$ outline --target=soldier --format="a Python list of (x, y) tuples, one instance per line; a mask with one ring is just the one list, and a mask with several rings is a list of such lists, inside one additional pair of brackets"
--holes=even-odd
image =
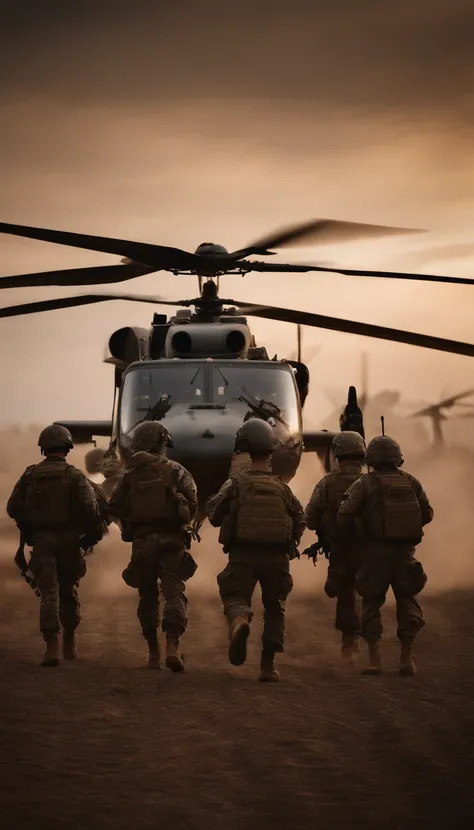
[(102, 488), (107, 498), (109, 498), (114, 488), (118, 482), (123, 471), (121, 460), (116, 450), (112, 447), (105, 452), (102, 459), (101, 470), (104, 477)]
[(302, 507), (287, 485), (269, 471), (269, 461), (277, 443), (270, 425), (261, 419), (249, 419), (237, 433), (237, 448), (250, 454), (252, 469), (227, 480), (216, 495), (209, 500), (207, 506), (208, 517), (212, 525), (221, 527), (219, 539), (229, 557), (228, 565), (218, 576), (218, 585), (229, 627), (229, 659), (232, 665), (242, 665), (246, 659), (246, 645), (252, 617), (251, 601), (257, 582), (261, 585), (264, 613), (260, 681), (278, 681), (279, 675), (274, 666), (275, 653), (283, 651), (285, 602), (293, 587), (293, 582), (289, 569), (289, 560), (294, 556), (305, 526)]
[(185, 468), (165, 455), (166, 446), (172, 446), (172, 440), (164, 426), (157, 422), (150, 421), (139, 424), (135, 432), (132, 445), (133, 455), (129, 466), (121, 476), (109, 499), (109, 513), (120, 520), (124, 529), (123, 539), (133, 542), (131, 563), (124, 573), (124, 580), (139, 591), (138, 617), (149, 648), (149, 668), (161, 668), (157, 633), (159, 613), (158, 578), (165, 600), (162, 627), (167, 640), (166, 666), (174, 672), (184, 671), (182, 656), (179, 652), (179, 639), (186, 629), (187, 624), (185, 582), (196, 570), (196, 564), (186, 549), (189, 545), (189, 526), (197, 511), (197, 490), (193, 478)]
[(305, 517), (308, 529), (316, 531), (320, 545), (329, 557), (329, 566), (325, 592), (331, 598), (337, 598), (335, 628), (342, 632), (342, 640), (341, 651), (344, 658), (351, 659), (358, 650), (357, 636), (360, 629), (360, 624), (356, 602), (356, 575), (361, 563), (361, 544), (356, 534), (343, 540), (337, 526), (337, 514), (343, 495), (354, 482), (361, 476), (365, 458), (365, 441), (357, 432), (345, 431), (335, 436), (330, 446), (338, 467), (320, 480), (316, 486), (305, 511)]
[(40, 463), (28, 467), (15, 486), (7, 505), (8, 515), (16, 521), (27, 542), (33, 548), (29, 568), (35, 577), (40, 593), (40, 629), (47, 646), (41, 666), (55, 666), (59, 664), (59, 631), (63, 629), (62, 649), (64, 659), (74, 659), (76, 655), (75, 631), (80, 621), (80, 605), (78, 597), (78, 583), (87, 571), (83, 551), (88, 550), (102, 538), (103, 528), (98, 505), (93, 491), (83, 473), (66, 462), (66, 456), (73, 447), (71, 433), (60, 425), (52, 425), (45, 428), (39, 436), (38, 444), (45, 459)]
[(108, 534), (108, 527), (111, 523), (111, 520), (108, 509), (108, 503), (106, 494), (102, 486), (88, 478), (88, 482), (92, 488), (97, 502), (103, 526), (103, 532)]
[(387, 436), (378, 436), (368, 444), (366, 462), (373, 470), (356, 481), (345, 495), (338, 513), (338, 526), (342, 532), (351, 531), (355, 519), (361, 520), (366, 539), (362, 566), (357, 576), (357, 588), (363, 599), (362, 634), (369, 647), (369, 665), (364, 674), (380, 674), (382, 669), (379, 645), (383, 630), (380, 610), (384, 603), (388, 589), (392, 587), (397, 607), (398, 635), (401, 645), (400, 673), (407, 676), (416, 674), (412, 651), (414, 639), (424, 623), (421, 609), (415, 597), (426, 585), (426, 576), (420, 562), (415, 559), (415, 546), (421, 541), (423, 534), (422, 527), (432, 521), (433, 510), (419, 481), (413, 476), (401, 470), (403, 460), (400, 447), (397, 442)]

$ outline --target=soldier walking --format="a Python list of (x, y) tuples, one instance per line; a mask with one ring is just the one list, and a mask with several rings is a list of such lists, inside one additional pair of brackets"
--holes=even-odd
[(381, 613), (389, 587), (393, 590), (396, 602), (399, 640), (401, 644), (400, 673), (409, 677), (417, 672), (413, 657), (413, 644), (418, 632), (424, 625), (422, 611), (415, 597), (426, 585), (426, 576), (421, 563), (415, 559), (415, 546), (420, 543), (423, 536), (423, 526), (433, 521), (433, 510), (420, 482), (413, 476), (401, 470), (403, 459), (399, 444), (388, 436), (377, 436), (367, 446), (366, 461), (371, 471), (357, 480), (346, 493), (339, 509), (337, 522), (341, 533), (353, 532), (354, 520), (361, 520), (366, 539), (362, 566), (357, 576), (357, 588), (363, 600), (362, 636), (369, 645), (369, 665), (364, 674), (381, 674), (382, 666), (379, 644), (383, 631)]
[(236, 436), (236, 449), (251, 456), (251, 469), (227, 480), (216, 495), (209, 500), (206, 508), (211, 524), (221, 528), (219, 538), (225, 553), (229, 554), (228, 566), (218, 575), (218, 586), (229, 628), (229, 659), (232, 665), (240, 666), (246, 661), (246, 646), (252, 617), (251, 602), (257, 583), (261, 586), (264, 611), (260, 680), (270, 682), (280, 680), (274, 664), (275, 653), (283, 652), (285, 603), (293, 587), (293, 582), (289, 569), (289, 562), (294, 556), (305, 526), (302, 507), (287, 485), (269, 471), (269, 462), (277, 443), (271, 426), (263, 420), (252, 418), (242, 425)]
[(132, 542), (132, 555), (130, 564), (124, 573), (124, 579), (139, 592), (138, 616), (144, 637), (149, 647), (148, 664), (150, 668), (160, 669), (160, 655), (158, 641), (159, 599), (158, 578), (165, 600), (162, 627), (166, 635), (166, 667), (175, 672), (184, 671), (184, 664), (179, 649), (179, 641), (187, 626), (187, 599), (185, 593), (185, 581), (193, 575), (197, 566), (187, 550), (190, 536), (188, 529), (197, 511), (197, 488), (191, 475), (183, 466), (165, 456), (166, 446), (172, 446), (172, 439), (163, 425), (157, 422), (142, 422), (136, 429), (132, 445), (133, 454), (129, 466), (121, 476), (109, 499), (109, 514), (122, 522), (124, 540)]
[(62, 650), (64, 659), (74, 659), (76, 655), (75, 631), (80, 621), (79, 582), (86, 572), (84, 553), (102, 539), (103, 525), (94, 492), (82, 471), (67, 463), (66, 457), (74, 445), (69, 430), (59, 425), (50, 425), (41, 432), (38, 443), (45, 460), (27, 468), (15, 486), (7, 505), (8, 515), (15, 520), (27, 544), (33, 546), (29, 568), (35, 578), (40, 594), (40, 629), (47, 646), (41, 666), (58, 666), (60, 657), (59, 634), (63, 629)]
[(360, 630), (360, 621), (357, 606), (356, 575), (361, 563), (362, 550), (361, 541), (354, 527), (351, 537), (347, 534), (343, 539), (337, 524), (337, 514), (344, 494), (349, 488), (362, 474), (365, 457), (365, 441), (357, 432), (345, 431), (335, 436), (330, 446), (338, 467), (321, 479), (316, 486), (305, 511), (305, 517), (308, 529), (317, 531), (318, 540), (329, 559), (328, 575), (325, 585), (325, 592), (331, 598), (337, 598), (335, 626), (341, 633), (342, 638), (341, 651), (343, 657), (351, 660), (358, 649), (358, 634)]

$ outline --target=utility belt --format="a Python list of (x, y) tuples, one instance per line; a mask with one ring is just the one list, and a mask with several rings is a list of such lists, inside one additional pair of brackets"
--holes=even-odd
[(171, 521), (154, 521), (156, 522), (136, 523), (126, 522), (122, 523), (122, 540), (126, 542), (133, 542), (134, 539), (148, 534), (161, 533), (169, 533), (183, 536), (191, 538), (191, 531), (180, 523)]
[(414, 547), (421, 543), (422, 539), (422, 535), (417, 538), (395, 539), (388, 539), (384, 537), (380, 537), (370, 536), (368, 540), (370, 544), (371, 543), (378, 545), (382, 544), (393, 549), (401, 548), (406, 548), (407, 546)]

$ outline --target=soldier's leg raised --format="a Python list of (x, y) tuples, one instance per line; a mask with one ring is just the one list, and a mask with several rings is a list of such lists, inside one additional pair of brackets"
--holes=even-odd
[(163, 630), (166, 636), (167, 647), (166, 658), (166, 665), (172, 672), (182, 672), (184, 668), (183, 658), (179, 648), (179, 641), (187, 626), (187, 601), (185, 590), (183, 567), (184, 548), (178, 551), (165, 547), (159, 561), (159, 573), (161, 581), (161, 587), (165, 600), (162, 625)]
[(132, 551), (131, 564), (137, 579), (139, 598), (137, 614), (142, 630), (143, 635), (148, 644), (149, 652), (148, 664), (150, 668), (160, 669), (160, 658), (157, 631), (158, 627), (159, 611), (158, 566), (157, 562), (160, 545), (155, 533), (134, 540)]
[(264, 608), (264, 624), (262, 638), (261, 671), (258, 679), (265, 682), (278, 681), (279, 675), (275, 668), (274, 663), (275, 654), (283, 651), (284, 645), (285, 611), (285, 603), (293, 587), (293, 582), (288, 563), (271, 565), (270, 563), (259, 569), (258, 575), (262, 592), (262, 601)]
[(41, 666), (57, 666), (59, 662), (59, 634), (60, 630), (59, 609), (57, 561), (54, 553), (48, 551), (46, 546), (38, 545), (34, 547), (30, 563), (30, 568), (36, 579), (40, 594), (40, 630), (46, 643), (46, 647)]
[(217, 580), (220, 594), (229, 628), (229, 647), (228, 656), (232, 665), (242, 665), (246, 659), (246, 646), (252, 617), (251, 606), (252, 596), (257, 583), (257, 578), (254, 567), (250, 563), (236, 562), (229, 562), (225, 569), (218, 575)]

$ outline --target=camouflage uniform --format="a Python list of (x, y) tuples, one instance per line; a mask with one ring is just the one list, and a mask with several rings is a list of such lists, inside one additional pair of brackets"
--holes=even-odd
[[(383, 501), (384, 497), (382, 487), (399, 480), (402, 485), (408, 483), (418, 502), (421, 527), (432, 521), (434, 513), (420, 482), (412, 475), (397, 469), (403, 462), (398, 445), (390, 439), (381, 437), (370, 443), (367, 452), (367, 462), (372, 465), (370, 447), (384, 449), (383, 440), (389, 449), (392, 445), (397, 448), (393, 464), (377, 465), (375, 470), (359, 478), (347, 492), (338, 513), (338, 524), (342, 533), (350, 530), (355, 519), (360, 519), (366, 536), (362, 566), (357, 576), (357, 589), (363, 599), (363, 607), (361, 633), (370, 646), (376, 646), (383, 633), (381, 609), (385, 602), (387, 592), (391, 586), (395, 597), (397, 612), (397, 635), (402, 644), (402, 673), (412, 674), (416, 671), (409, 651), (407, 660), (403, 664), (403, 644), (410, 650), (417, 633), (424, 625), (422, 611), (415, 597), (423, 588), (426, 582), (426, 576), (421, 564), (415, 557), (415, 546), (421, 539), (422, 531), (419, 539), (384, 539)], [(376, 672), (380, 670), (378, 656), (374, 664)]]
[[(269, 546), (241, 544), (231, 541), (229, 548), (229, 563), (217, 577), (220, 594), (229, 626), (238, 618), (252, 619), (251, 602), (257, 582), (261, 586), (264, 611), (264, 626), (262, 636), (263, 649), (274, 653), (283, 651), (285, 603), (293, 587), (293, 581), (289, 571), (290, 551), (287, 546), (278, 548)], [(236, 498), (238, 483), (242, 478), (227, 480), (216, 495), (210, 499), (207, 505), (207, 511), (210, 522), (215, 526), (221, 525), (229, 515)], [(289, 505), (289, 511), (293, 519), (293, 532), (295, 547), (299, 541), (305, 528), (302, 506), (285, 484)], [(259, 475), (258, 471), (247, 475)], [(260, 474), (269, 475), (263, 470)]]
[[(187, 621), (187, 604), (184, 581), (192, 575), (190, 568), (191, 558), (187, 552), (188, 536), (185, 528), (177, 519), (174, 523), (157, 521), (149, 524), (132, 524), (133, 540), (131, 566), (139, 593), (139, 601), (137, 613), (145, 639), (149, 642), (156, 636), (159, 616), (159, 602), (158, 579), (160, 579), (165, 602), (162, 625), (163, 631), (176, 639), (185, 632)], [(178, 463), (154, 452), (139, 451), (132, 456), (130, 466), (121, 476), (109, 499), (109, 513), (119, 519), (124, 527), (128, 526), (131, 507), (130, 492), (131, 472), (134, 468), (152, 466), (159, 462), (171, 471), (174, 489), (186, 499), (192, 521), (197, 509), (197, 489), (191, 474)]]
[(123, 471), (121, 460), (115, 450), (109, 450), (104, 453), (101, 465), (101, 471), (104, 477), (104, 481), (102, 483), (102, 487), (107, 499), (109, 499), (115, 487), (118, 482)]
[[(316, 531), (319, 541), (323, 543), (329, 554), (329, 565), (325, 591), (330, 598), (337, 597), (335, 627), (344, 635), (352, 639), (361, 630), (356, 598), (356, 574), (360, 567), (362, 554), (361, 542), (354, 533), (352, 538), (341, 540), (329, 538), (326, 518), (329, 505), (329, 490), (334, 479), (339, 479), (343, 476), (348, 489), (351, 483), (362, 475), (363, 462), (350, 461), (345, 463), (343, 467), (331, 472), (317, 483), (305, 511), (305, 517), (308, 529)], [(336, 523), (336, 512), (332, 521)], [(334, 505), (335, 511), (339, 505)]]
[(102, 485), (99, 484), (90, 479), (87, 479), (89, 484), (92, 487), (98, 506), (105, 533), (111, 521), (110, 514), (109, 515), (107, 496)]
[[(92, 489), (83, 473), (58, 456), (50, 456), (39, 464), (28, 467), (15, 486), (7, 505), (7, 512), (26, 533), (27, 541), (33, 548), (29, 567), (35, 577), (41, 594), (40, 605), (40, 629), (46, 642), (51, 636), (59, 633), (61, 625), (65, 631), (74, 632), (80, 621), (80, 606), (77, 589), (80, 579), (85, 575), (86, 566), (79, 538), (84, 534), (98, 540), (102, 537), (102, 525), (98, 505)], [(26, 495), (31, 475), (35, 469), (56, 467), (68, 472), (74, 505), (69, 522), (55, 525), (44, 526), (32, 523), (26, 512)]]

